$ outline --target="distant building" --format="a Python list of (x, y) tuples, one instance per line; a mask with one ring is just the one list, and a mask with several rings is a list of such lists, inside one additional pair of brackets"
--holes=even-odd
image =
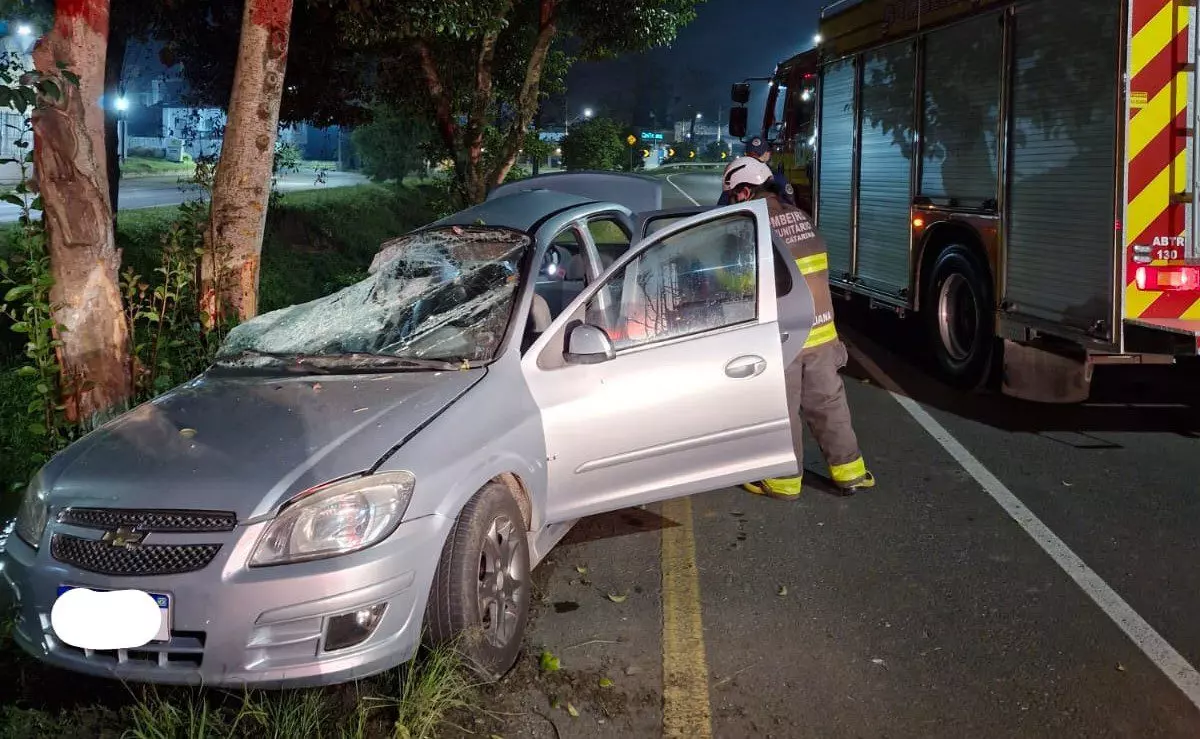
[[(718, 141), (726, 142), (729, 138), (724, 125), (708, 123), (701, 120), (695, 123), (695, 144), (700, 145), (706, 145)], [(676, 142), (687, 142), (692, 131), (692, 120), (681, 120), (674, 123), (674, 134)]]

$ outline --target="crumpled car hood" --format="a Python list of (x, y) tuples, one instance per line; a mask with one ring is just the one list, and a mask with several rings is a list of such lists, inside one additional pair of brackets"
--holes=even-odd
[(205, 375), (134, 409), (73, 444), (49, 464), (42, 475), (54, 508), (66, 505), (164, 509), (175, 508), (234, 511), (241, 522), (273, 513), (294, 494), (331, 480), (372, 469), (380, 459), (484, 376), (484, 368), (461, 371), (284, 377)]

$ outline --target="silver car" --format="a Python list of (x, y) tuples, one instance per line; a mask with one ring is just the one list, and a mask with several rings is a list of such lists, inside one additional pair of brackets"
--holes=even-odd
[[(581, 517), (797, 471), (784, 390), (784, 365), (812, 325), (812, 298), (791, 262), (775, 250), (763, 202), (662, 212), (660, 181), (625, 175), (577, 174), (538, 178), (496, 190), (486, 202), (385, 244), (365, 280), (330, 296), (260, 316), (231, 331), (213, 366), (198, 378), (132, 410), (68, 447), (43, 468), (29, 487), (0, 560), (0, 586), (12, 589), (18, 605), (15, 639), (25, 650), (55, 667), (138, 682), (296, 688), (348, 681), (409, 661), (424, 636), (434, 643), (464, 635), (466, 653), (485, 676), (500, 676), (517, 658), (530, 604), (530, 571)], [(56, 600), (73, 589), (149, 592), (161, 611), (156, 638), (135, 648), (103, 650), (73, 646), (57, 636), (50, 617)], [(777, 283), (796, 307), (782, 319)]]

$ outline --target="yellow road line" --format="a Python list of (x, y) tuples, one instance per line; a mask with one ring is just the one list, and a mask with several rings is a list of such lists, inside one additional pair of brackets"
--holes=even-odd
[(708, 670), (703, 635), (699, 582), (696, 562), (692, 511), (690, 497), (663, 502), (662, 517), (676, 524), (662, 530), (661, 559), (663, 623), (663, 736), (671, 738), (707, 739), (712, 736)]

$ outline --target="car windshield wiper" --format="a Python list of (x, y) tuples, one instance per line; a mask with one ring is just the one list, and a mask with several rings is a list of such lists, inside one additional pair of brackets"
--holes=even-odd
[(217, 357), (214, 361), (216, 365), (226, 367), (247, 367), (252, 365), (254, 360), (270, 360), (264, 364), (279, 365), (285, 367), (293, 367), (303, 359), (305, 355), (295, 354), (285, 354), (265, 352), (248, 349), (230, 355)]
[[(317, 369), (363, 371), (392, 369), (437, 370), (442, 371), (464, 369), (464, 362), (438, 359), (425, 359), (366, 353), (349, 353), (351, 354), (302, 356), (297, 359), (297, 365)], [(466, 367), (471, 366), (467, 362)]]
[[(236, 354), (220, 358), (214, 363), (222, 367), (244, 369), (282, 369), (289, 372), (327, 374), (333, 372), (366, 372), (384, 370), (430, 370), (445, 371), (472, 368), (470, 362), (463, 360), (426, 359), (367, 353), (326, 354), (318, 355), (294, 354), (279, 354), (250, 350), (244, 350)], [(252, 361), (258, 359), (274, 360), (259, 364)]]

